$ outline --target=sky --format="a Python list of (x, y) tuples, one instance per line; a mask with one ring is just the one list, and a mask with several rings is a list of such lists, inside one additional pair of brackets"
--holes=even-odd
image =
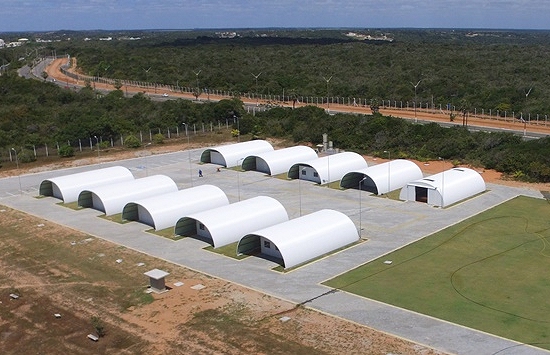
[(544, 0), (381, 0), (238, 0), (96, 0), (0, 0), (0, 32), (25, 31), (86, 30), (178, 29), (208, 29), (288, 27), (337, 28), (341, 27), (360, 28), (473, 28), (496, 29), (550, 29), (550, 0)]

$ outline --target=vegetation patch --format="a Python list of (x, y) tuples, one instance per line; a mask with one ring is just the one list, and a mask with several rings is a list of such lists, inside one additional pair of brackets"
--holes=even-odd
[(153, 229), (153, 228), (146, 230), (146, 232), (168, 239), (176, 241), (181, 239), (186, 238), (186, 236), (176, 235), (174, 233), (174, 229), (173, 227), (169, 227), (164, 229), (158, 230)]
[(526, 197), (518, 197), (494, 208), (393, 252), (324, 283), (328, 286), (428, 315), (518, 341), (550, 349), (550, 308), (546, 296), (550, 291), (550, 255), (548, 247), (550, 243), (550, 206), (545, 200)]
[(238, 260), (242, 260), (250, 256), (245, 254), (237, 255), (237, 248), (238, 242), (236, 242), (221, 247), (215, 248), (211, 245), (208, 246), (202, 249), (209, 251), (222, 255)]

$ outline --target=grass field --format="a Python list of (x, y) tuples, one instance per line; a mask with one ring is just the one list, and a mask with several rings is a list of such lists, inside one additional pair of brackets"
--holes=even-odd
[[(496, 207), (346, 273), (326, 282), (328, 286), (504, 337), (550, 350), (550, 228), (550, 205), (546, 200), (523, 197), (518, 197)], [(391, 260), (392, 264), (384, 263)]]

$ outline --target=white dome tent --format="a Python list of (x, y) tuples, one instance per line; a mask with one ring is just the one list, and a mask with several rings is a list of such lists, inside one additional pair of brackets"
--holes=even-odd
[(294, 164), (288, 171), (288, 178), (293, 179), (298, 179), (307, 180), (321, 184), (327, 184), (339, 180), (348, 172), (356, 170), (363, 169), (368, 167), (367, 163), (361, 155), (353, 152), (344, 152)]
[(305, 146), (294, 146), (250, 156), (246, 157), (241, 164), (243, 170), (256, 170), (271, 175), (276, 175), (287, 172), (292, 165), (298, 161), (317, 159), (317, 153), (312, 148)]
[(357, 228), (348, 216), (335, 210), (324, 209), (286, 222), (274, 225), (248, 234), (241, 238), (237, 247), (237, 254), (254, 254), (258, 252), (277, 259), (282, 259), (282, 267), (291, 268), (353, 243), (359, 240)]
[(275, 150), (270, 143), (264, 140), (253, 140), (250, 141), (232, 144), (209, 148), (202, 152), (200, 160), (203, 163), (211, 163), (221, 165), (229, 168), (231, 167), (238, 166), (243, 159), (250, 155), (258, 154)]
[(484, 180), (478, 172), (468, 168), (454, 168), (449, 170), (414, 181), (407, 183), (402, 189), (399, 197), (401, 200), (422, 202), (435, 206), (446, 207), (460, 201), (485, 191), (486, 187)]
[(181, 217), (193, 213), (219, 207), (224, 206), (229, 204), (228, 198), (221, 189), (213, 185), (202, 185), (194, 187), (130, 202), (125, 205), (122, 212), (122, 218), (125, 220), (132, 220), (141, 222), (151, 226), (157, 230), (173, 227)]
[(350, 172), (343, 176), (340, 182), (340, 188), (354, 188), (368, 191), (378, 195), (382, 195), (394, 190), (402, 188), (406, 184), (411, 181), (422, 179), (423, 175), (421, 170), (414, 162), (401, 159), (391, 161), (366, 168)]
[(80, 193), (84, 190), (97, 186), (121, 182), (134, 180), (134, 177), (129, 169), (121, 166), (114, 166), (112, 167), (99, 169), (78, 173), (60, 176), (48, 179), (42, 181), (39, 188), (39, 194), (42, 196), (52, 196), (62, 200), (66, 203), (76, 202)]
[(173, 180), (167, 176), (163, 175), (155, 175), (138, 179), (127, 182), (98, 186), (83, 191), (79, 194), (78, 201), (78, 206), (83, 207), (90, 207), (104, 212), (107, 216), (119, 213), (121, 213), (125, 205), (129, 202), (153, 196), (178, 191), (177, 186)]
[(280, 202), (270, 197), (264, 196), (260, 196), (209, 210), (191, 214), (179, 219), (176, 224), (174, 231), (174, 235), (193, 236), (210, 241), (215, 249), (216, 248), (236, 242), (244, 235), (253, 231), (286, 221), (288, 220), (288, 215), (285, 209)]

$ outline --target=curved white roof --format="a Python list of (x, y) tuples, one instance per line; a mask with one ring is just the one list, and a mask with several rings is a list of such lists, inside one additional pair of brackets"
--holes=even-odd
[(196, 226), (197, 222), (204, 226), (208, 232), (213, 244), (214, 248), (220, 247), (237, 241), (244, 235), (253, 231), (286, 221), (288, 220), (287, 212), (280, 202), (270, 197), (264, 196), (257, 197), (209, 210), (191, 214), (178, 220), (175, 227), (175, 235), (192, 235), (197, 234)]
[(381, 195), (400, 188), (409, 182), (423, 178), (422, 170), (413, 162), (401, 159), (391, 161), (366, 168), (350, 172), (344, 175), (341, 180), (340, 187), (345, 188), (352, 188), (359, 189), (359, 183), (361, 183), (361, 189), (366, 190)]
[(305, 146), (293, 146), (295, 147), (290, 147), (263, 153), (256, 155), (251, 155), (245, 158), (242, 163), (242, 169), (247, 170), (256, 170), (271, 175), (277, 175), (288, 171), (291, 166), (298, 161), (317, 159), (317, 153), (312, 148)]
[(301, 177), (299, 173), (300, 166), (304, 167), (304, 166), (313, 168), (318, 175), (317, 182), (321, 184), (326, 184), (331, 182), (340, 180), (347, 172), (367, 168), (368, 166), (364, 158), (359, 154), (352, 152), (343, 152), (303, 162), (292, 165), (288, 172), (288, 177), (292, 179), (300, 178)]
[(440, 173), (407, 183), (402, 189), (399, 197), (401, 200), (418, 201), (416, 187), (427, 189), (427, 203), (432, 205), (445, 207), (467, 198), (473, 196), (486, 190), (486, 185), (481, 175), (477, 172), (468, 168), (454, 168)]
[(105, 168), (51, 178), (41, 182), (39, 189), (40, 196), (52, 196), (61, 199), (66, 203), (75, 202), (78, 200), (78, 195), (84, 190), (92, 187), (132, 180), (135, 179), (129, 169), (121, 166), (116, 166)]
[(335, 210), (324, 209), (319, 211), (253, 232), (243, 237), (239, 242), (237, 249), (238, 254), (247, 253), (253, 249), (258, 250), (260, 246), (260, 238), (264, 238), (274, 244), (282, 256), (284, 268), (290, 268), (355, 242), (359, 239), (357, 228), (348, 216)]
[(189, 214), (222, 206), (229, 204), (228, 198), (221, 189), (213, 185), (202, 185), (199, 186), (155, 196), (127, 203), (124, 207), (122, 213), (122, 218), (126, 220), (138, 220), (155, 228), (155, 230), (159, 230), (174, 226), (179, 218)]
[(173, 180), (167, 176), (163, 175), (155, 175), (126, 182), (112, 184), (99, 186), (84, 190), (79, 194), (78, 201), (78, 205), (82, 207), (90, 207), (104, 212), (107, 216), (123, 212), (123, 208), (128, 202), (146, 198), (152, 196), (178, 191), (177, 186)]
[(253, 140), (250, 141), (232, 144), (209, 148), (202, 152), (200, 160), (203, 163), (212, 163), (222, 165), (229, 168), (239, 165), (241, 160), (250, 155), (258, 154), (270, 151), (274, 149), (270, 143), (264, 140)]

